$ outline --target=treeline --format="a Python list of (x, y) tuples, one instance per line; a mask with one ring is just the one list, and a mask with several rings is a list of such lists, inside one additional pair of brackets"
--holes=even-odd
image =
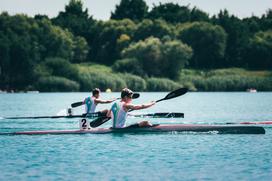
[[(19, 15), (11, 16), (5, 12), (0, 15), (0, 89), (9, 90), (28, 90), (37, 89), (47, 91), (64, 91), (77, 90), (87, 91), (90, 87), (86, 81), (101, 82), (107, 79), (106, 76), (94, 78), (94, 72), (82, 73), (72, 64), (87, 63), (101, 64), (111, 66), (114, 74), (120, 73), (138, 76), (146, 80), (160, 78), (165, 81), (170, 79), (178, 83), (182, 74), (181, 69), (210, 69), (236, 67), (256, 70), (271, 70), (272, 66), (272, 10), (268, 10), (262, 17), (254, 16), (242, 19), (229, 14), (227, 10), (223, 10), (217, 15), (211, 17), (205, 12), (195, 7), (183, 6), (172, 3), (160, 4), (151, 8), (147, 6), (144, 0), (122, 0), (111, 14), (110, 21), (98, 21), (89, 15), (88, 9), (84, 9), (82, 1), (78, 0), (70, 0), (64, 11), (59, 13), (57, 17), (50, 18), (45, 15), (37, 15), (33, 18), (25, 15)], [(147, 86), (143, 90), (155, 90)], [(203, 90), (210, 90), (203, 85)], [(110, 85), (111, 81), (104, 83)], [(200, 85), (195, 80), (194, 84)], [(49, 87), (57, 87), (53, 90)]]

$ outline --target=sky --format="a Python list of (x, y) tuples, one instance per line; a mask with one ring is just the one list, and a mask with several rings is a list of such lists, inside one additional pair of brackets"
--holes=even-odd
[[(157, 5), (161, 2), (162, 3), (172, 2), (180, 5), (185, 6), (189, 5), (190, 8), (196, 7), (206, 12), (211, 16), (218, 13), (221, 9), (228, 9), (229, 13), (242, 18), (249, 17), (253, 15), (258, 16), (265, 14), (268, 9), (272, 9), (272, 0), (145, 0), (150, 9), (152, 8), (154, 4)], [(21, 13), (33, 16), (38, 14), (47, 15), (51, 18), (57, 16), (60, 11), (64, 11), (64, 7), (69, 3), (69, 0), (0, 0), (0, 12), (7, 11), (11, 15)], [(83, 0), (84, 8), (88, 8), (89, 13), (94, 19), (101, 20), (109, 20), (111, 12), (115, 10), (115, 6), (120, 3), (120, 0)]]

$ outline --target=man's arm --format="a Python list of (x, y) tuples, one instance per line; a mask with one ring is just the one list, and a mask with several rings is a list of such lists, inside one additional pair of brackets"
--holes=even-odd
[(155, 103), (157, 102), (153, 101), (149, 103), (135, 105), (131, 104), (126, 104), (125, 107), (126, 111), (131, 110), (136, 110), (145, 109), (150, 107), (154, 105), (155, 105)]
[(103, 104), (110, 103), (116, 100), (116, 97), (115, 99), (105, 100), (99, 99), (95, 99), (95, 103), (98, 104), (99, 103)]

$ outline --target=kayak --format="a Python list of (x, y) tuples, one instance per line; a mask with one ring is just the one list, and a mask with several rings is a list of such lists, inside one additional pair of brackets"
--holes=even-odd
[(260, 124), (267, 125), (272, 124), (272, 121), (264, 121), (262, 122), (242, 122), (239, 124)]
[[(95, 113), (91, 113), (79, 115), (70, 115), (52, 116), (35, 116), (17, 117), (4, 117), (1, 119), (41, 119), (48, 118), (52, 119), (63, 118), (96, 118), (106, 116), (106, 114), (101, 112), (93, 112)], [(184, 118), (184, 113), (174, 112), (161, 112), (157, 113), (149, 113), (133, 114), (129, 114), (130, 117), (135, 117), (146, 118), (144, 117), (153, 118)]]
[(3, 133), (1, 134), (22, 135), (33, 135), (56, 134), (96, 134), (119, 133), (152, 133), (173, 132), (214, 132), (220, 134), (265, 134), (265, 130), (263, 127), (257, 126), (244, 126), (232, 125), (234, 126), (226, 125), (206, 125), (184, 124), (166, 124), (162, 125), (158, 124), (150, 127), (132, 128), (96, 128), (84, 130), (51, 130), (31, 131), (27, 131), (8, 133)]

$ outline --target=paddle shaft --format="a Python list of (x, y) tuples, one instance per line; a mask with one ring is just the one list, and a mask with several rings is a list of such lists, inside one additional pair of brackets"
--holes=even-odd
[[(100, 112), (96, 112), (92, 113), (79, 115), (75, 115), (59, 116), (38, 116), (20, 117), (4, 117), (4, 119), (40, 119), (49, 118), (53, 119), (64, 118), (95, 118), (103, 116), (105, 116), (105, 114)], [(184, 113), (172, 112), (159, 112), (157, 113), (138, 114), (130, 114), (127, 116), (138, 117), (143, 117), (160, 118), (180, 118), (184, 117)]]
[(58, 116), (41, 116), (25, 117), (6, 117), (3, 119), (37, 119), (50, 118), (54, 118), (52, 119), (57, 118), (87, 118), (85, 117), (89, 118), (87, 117), (91, 118), (98, 117), (106, 115), (100, 112), (93, 112), (95, 113), (91, 113), (79, 115), (74, 115)]
[[(79, 101), (81, 102), (76, 102), (71, 104), (72, 109), (73, 108), (76, 107), (83, 105), (84, 105), (84, 101)], [(133, 99), (135, 99), (139, 97), (141, 95), (138, 93), (134, 93), (132, 96)], [(118, 98), (116, 99), (120, 99), (122, 98)]]

